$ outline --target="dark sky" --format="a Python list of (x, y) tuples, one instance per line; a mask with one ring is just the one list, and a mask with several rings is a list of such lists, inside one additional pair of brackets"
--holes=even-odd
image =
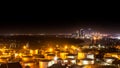
[[(61, 3), (53, 2), (55, 4), (53, 4), (49, 2), (49, 4), (41, 2), (41, 3), (39, 2), (34, 4), (32, 0), (32, 3), (28, 3), (28, 0), (27, 3), (23, 2), (19, 4), (18, 4), (20, 1), (17, 3), (17, 2), (13, 4), (12, 3), (6, 4), (6, 1), (5, 3), (0, 9), (1, 10), (0, 15), (0, 34), (18, 33), (55, 33), (68, 33), (73, 32), (78, 29), (81, 28), (91, 28), (96, 31), (104, 32), (109, 33), (120, 33), (120, 16), (119, 5), (118, 7), (113, 4), (109, 3), (105, 3), (106, 6), (102, 6), (104, 5), (101, 3), (100, 4), (96, 3), (92, 2), (96, 5), (94, 5), (91, 3), (87, 4), (85, 1), (85, 4), (82, 4), (82, 2), (75, 3), (75, 4), (66, 2), (65, 5)], [(109, 4), (111, 5), (106, 5)], [(42, 3), (44, 4), (41, 4)], [(98, 7), (97, 5), (98, 4)]]
[(114, 15), (110, 15), (108, 14), (106, 15), (102, 14), (104, 15), (98, 14), (99, 15), (93, 14), (68, 14), (70, 13), (64, 14), (66, 13), (62, 14), (56, 13), (58, 14), (52, 13), (53, 14), (47, 13), (49, 14), (40, 14), (36, 15), (38, 14), (32, 15), (1, 15), (0, 18), (1, 22), (0, 20), (0, 34), (18, 33), (34, 33), (32, 34), (41, 33), (68, 33), (73, 32), (78, 29), (83, 28), (88, 29), (86, 28), (91, 28), (96, 31), (104, 32), (109, 33), (120, 33), (120, 18), (118, 17), (119, 15), (118, 16)]

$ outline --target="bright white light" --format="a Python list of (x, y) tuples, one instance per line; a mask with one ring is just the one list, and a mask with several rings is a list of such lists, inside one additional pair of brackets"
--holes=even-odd
[(91, 64), (94, 64), (94, 61), (91, 61)]
[(83, 65), (94, 64), (94, 63), (93, 59), (92, 61), (87, 60), (83, 60), (82, 63)]
[(54, 63), (54, 61), (50, 61), (49, 63), (48, 61), (48, 67), (52, 66)]
[(68, 62), (68, 60), (63, 60), (64, 62)]
[(76, 62), (76, 60), (71, 60), (71, 61), (74, 65)]
[(89, 54), (88, 53), (87, 58), (94, 59), (94, 55), (93, 54)]
[(26, 63), (25, 66), (31, 66), (31, 64), (30, 63)]
[(111, 63), (115, 60), (111, 59), (106, 59), (106, 60), (107, 63)]
[(17, 55), (19, 54), (15, 53), (15, 57), (19, 56)]
[(120, 37), (117, 37), (117, 39), (120, 39)]
[(68, 58), (74, 58), (74, 56), (68, 56)]
[(59, 59), (55, 56), (54, 59), (55, 60)]
[(89, 64), (89, 62), (85, 60), (83, 62), (84, 66), (85, 65)]

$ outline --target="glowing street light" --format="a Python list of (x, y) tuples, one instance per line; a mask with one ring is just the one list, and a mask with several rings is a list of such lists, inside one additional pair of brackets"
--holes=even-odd
[(59, 46), (60, 45), (56, 45), (57, 49)]
[(2, 47), (5, 49), (6, 49), (6, 46)]
[(98, 39), (94, 36), (93, 39), (96, 40)]
[(55, 62), (58, 58), (56, 55), (54, 58)]
[(56, 55), (54, 58), (54, 63), (58, 63), (57, 62), (58, 57)]
[(25, 46), (23, 46), (23, 49), (27, 49), (27, 47)]
[(65, 50), (66, 49), (69, 47), (65, 46)]
[(51, 48), (49, 48), (49, 51), (52, 52), (54, 50)]

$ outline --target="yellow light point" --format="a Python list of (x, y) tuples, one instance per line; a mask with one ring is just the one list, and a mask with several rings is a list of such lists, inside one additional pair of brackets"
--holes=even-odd
[(30, 54), (34, 54), (33, 50), (30, 50)]
[(76, 48), (76, 47), (72, 45), (71, 48), (75, 50)]
[(35, 52), (35, 54), (38, 54), (38, 49), (36, 49)]
[(6, 53), (3, 52), (2, 54), (4, 55)]
[(55, 55), (54, 60), (57, 60), (59, 58), (56, 56)]
[(15, 58), (19, 56), (19, 54), (15, 53)]
[(27, 47), (25, 46), (23, 46), (23, 49), (27, 49)]
[(95, 37), (92, 38), (95, 40), (97, 40), (97, 38)]
[(51, 48), (49, 48), (49, 51), (52, 52), (54, 50)]
[(66, 49), (69, 47), (65, 46), (65, 50)]
[(22, 57), (22, 53), (17, 54), (21, 57)]
[(6, 46), (2, 47), (5, 49), (6, 49)]
[(56, 45), (56, 47), (59, 47), (59, 45)]
[(85, 53), (79, 52), (78, 55), (78, 59), (82, 59), (85, 58)]

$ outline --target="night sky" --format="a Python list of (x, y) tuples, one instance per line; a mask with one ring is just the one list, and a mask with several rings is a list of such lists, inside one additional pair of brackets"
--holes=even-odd
[(63, 14), (49, 14), (51, 13), (47, 14), (31, 15), (1, 15), (0, 18), (0, 34), (8, 34), (13, 33), (24, 34), (33, 33), (31, 34), (44, 33), (52, 34), (57, 33), (69, 33), (76, 32), (74, 31), (81, 28), (88, 29), (86, 28), (91, 28), (95, 31), (98, 31), (106, 33), (120, 33), (120, 24), (119, 24), (120, 22), (119, 17), (116, 16), (116, 19), (114, 16), (116, 15), (100, 15), (102, 14), (97, 15), (93, 14), (95, 15), (89, 14), (90, 15), (85, 14), (87, 15), (81, 14), (68, 14), (70, 13), (66, 14), (65, 13)]

